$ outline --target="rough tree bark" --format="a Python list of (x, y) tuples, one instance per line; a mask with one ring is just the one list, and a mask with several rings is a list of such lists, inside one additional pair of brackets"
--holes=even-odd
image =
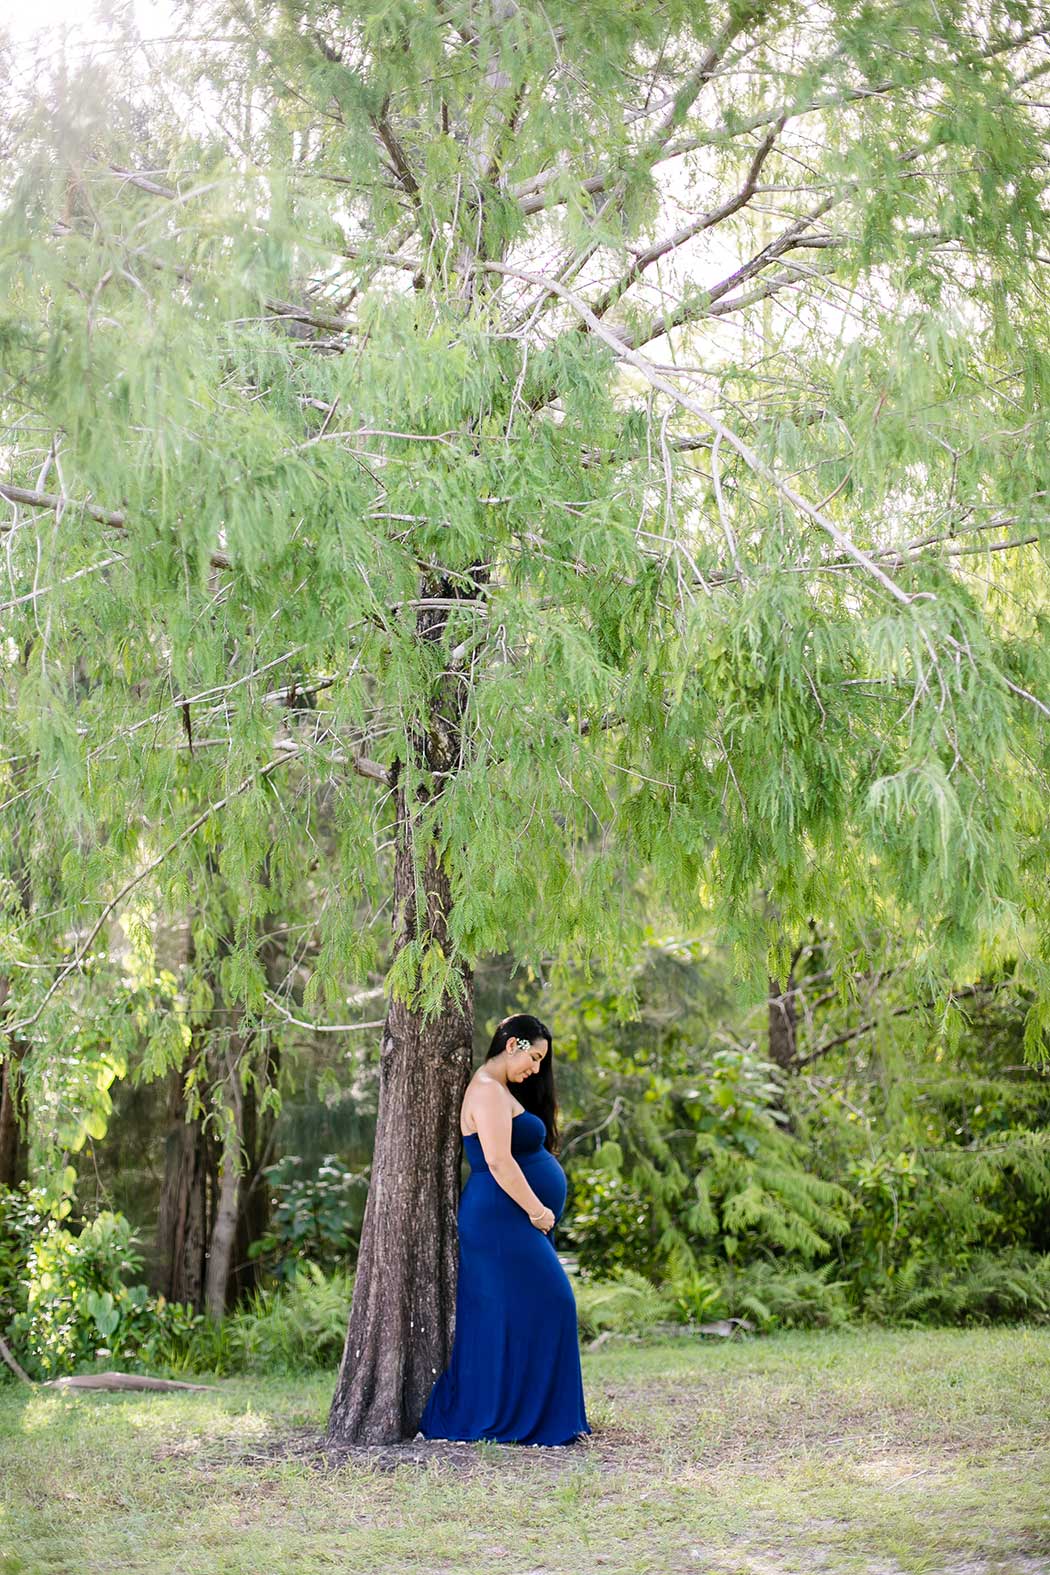
[(225, 1052), (231, 1108), (223, 1144), (215, 1219), (207, 1256), (205, 1279), (205, 1308), (213, 1318), (223, 1318), (226, 1309), (241, 1195), (242, 1155), (244, 1124), (244, 1099), (240, 1082), (242, 1058), (239, 1036), (233, 1034)]
[[(424, 1028), (417, 1014), (392, 999), (382, 1034), (379, 1108), (370, 1188), (367, 1201), (348, 1332), (329, 1421), (329, 1436), (346, 1442), (387, 1443), (413, 1436), (434, 1379), (448, 1361), (453, 1330), (457, 1257), (456, 1211), (460, 1163), (459, 1109), (472, 1065), (472, 976), (466, 976), (467, 1006), (450, 1003)], [(402, 789), (397, 790), (398, 839), (395, 869), (395, 904), (401, 915), (396, 951), (417, 933), (413, 882), (406, 845), (411, 833)], [(431, 855), (426, 863), (427, 925), (439, 941), (449, 907), (448, 880)]]
[[(169, 1300), (188, 1303), (198, 1312), (203, 1310), (205, 1264), (209, 1232), (209, 1170), (208, 1140), (200, 1118), (188, 1116), (184, 1087), (185, 1069), (179, 1068), (168, 1074), (168, 1128), (156, 1240), (157, 1254), (150, 1286)], [(193, 1059), (203, 1054), (199, 1038), (195, 1037)]]
[(772, 1061), (786, 1071), (790, 1071), (794, 1068), (797, 1052), (797, 1015), (795, 991), (795, 975), (792, 967), (783, 986), (775, 977), (769, 977), (768, 1019), (769, 1056)]
[[(463, 968), (463, 1004), (446, 997), (437, 1015), (424, 1025), (420, 1013), (391, 997), (382, 1034), (379, 1103), (373, 1162), (347, 1336), (329, 1419), (329, 1437), (344, 1443), (389, 1443), (413, 1437), (433, 1382), (448, 1361), (454, 1329), (458, 1241), (456, 1223), (460, 1169), (459, 1110), (472, 1067), (473, 971)], [(448, 874), (431, 847), (426, 851), (423, 872), (426, 912), (418, 912), (413, 868), (414, 808), (395, 766), (394, 957), (413, 939), (425, 938), (445, 949), (452, 901)], [(438, 684), (427, 728), (412, 740), (419, 757), (438, 780), (457, 766), (463, 685), (449, 672)], [(436, 639), (448, 615), (421, 610), (417, 627), (421, 639)], [(430, 595), (456, 596), (454, 584), (444, 580)]]
[[(27, 1046), (25, 1042), (13, 1036), (9, 1047), (0, 1064), (0, 1186), (15, 1187), (26, 1175), (27, 1146), (25, 1136), (27, 1112), (21, 1065)], [(0, 980), (0, 995), (7, 995), (6, 983)]]

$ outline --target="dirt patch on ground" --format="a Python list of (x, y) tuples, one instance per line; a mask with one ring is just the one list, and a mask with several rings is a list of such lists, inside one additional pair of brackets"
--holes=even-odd
[(600, 1440), (586, 1437), (568, 1446), (540, 1446), (419, 1439), (394, 1444), (349, 1446), (334, 1444), (316, 1427), (299, 1427), (249, 1441), (235, 1435), (206, 1442), (188, 1441), (155, 1453), (153, 1459), (176, 1459), (205, 1471), (220, 1465), (269, 1465), (295, 1460), (324, 1473), (351, 1466), (385, 1472), (401, 1469), (442, 1469), (463, 1475), (489, 1469), (498, 1460), (501, 1475), (509, 1465), (534, 1469), (539, 1462), (545, 1472), (563, 1472), (589, 1460), (611, 1469), (618, 1445), (631, 1439), (626, 1429), (606, 1428)]

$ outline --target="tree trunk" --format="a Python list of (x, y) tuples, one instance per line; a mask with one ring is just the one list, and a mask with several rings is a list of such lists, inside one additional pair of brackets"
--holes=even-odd
[[(201, 1117), (189, 1117), (184, 1089), (185, 1067), (172, 1071), (169, 1082), (168, 1129), (156, 1242), (156, 1259), (151, 1281), (153, 1291), (221, 1316), (226, 1307), (257, 1283), (258, 1265), (248, 1255), (249, 1245), (265, 1232), (269, 1217), (269, 1190), (260, 1171), (269, 1161), (275, 1117), (270, 1109), (260, 1118), (255, 1083), (240, 1089), (240, 1065), (251, 1048), (252, 1036), (230, 1038), (233, 1067), (227, 1066), (237, 1141), (223, 1152), (221, 1170), (214, 1142)], [(197, 1067), (201, 1096), (206, 1106), (213, 1104), (221, 1080), (206, 1047), (211, 1039), (224, 1036), (226, 1012), (215, 1012), (210, 1029), (195, 1028), (189, 1064)], [(261, 949), (271, 984), (275, 984), (280, 949), (271, 937)], [(279, 1049), (270, 1039), (265, 1053), (267, 1081), (275, 1083), (279, 1068)], [(221, 999), (216, 966), (210, 980), (218, 1003)], [(193, 932), (190, 926), (186, 962), (194, 960)], [(209, 873), (217, 874), (214, 854), (209, 852)]]
[[(7, 1048), (0, 1061), (0, 1186), (15, 1187), (26, 1175), (27, 1149), (27, 1111), (22, 1064), (29, 1043), (16, 1036), (8, 1036)], [(6, 978), (0, 978), (0, 1012), (5, 1006), (9, 992), (9, 984)]]
[(241, 1086), (241, 1064), (248, 1047), (235, 1032), (231, 1032), (225, 1056), (229, 1086), (230, 1105), (221, 1161), (217, 1204), (206, 1263), (205, 1308), (213, 1318), (222, 1318), (225, 1314), (230, 1293), (242, 1189), (244, 1129), (244, 1095)]
[(21, 1068), (22, 1053), (9, 1052), (0, 1064), (0, 1186), (15, 1187), (26, 1175), (27, 1147), (25, 1129), (27, 1115)]
[[(245, 1169), (240, 1188), (240, 1198), (227, 1299), (235, 1303), (257, 1286), (259, 1275), (259, 1262), (249, 1256), (249, 1246), (267, 1232), (270, 1216), (270, 1188), (261, 1170), (272, 1161), (271, 1142), (276, 1118), (270, 1109), (261, 1118), (258, 1109), (259, 1101), (254, 1084), (250, 1082), (243, 1094), (243, 1137)], [(276, 1050), (272, 1046), (267, 1076), (271, 1082), (276, 1079), (277, 1061)]]
[(782, 987), (779, 981), (770, 976), (769, 981), (768, 1014), (769, 1058), (785, 1071), (793, 1070), (797, 1052), (797, 1015), (795, 989), (795, 976), (792, 968), (788, 975), (786, 986)]
[[(262, 1170), (271, 1163), (274, 1136), (277, 1116), (271, 1107), (260, 1112), (260, 1099), (254, 1080), (250, 1080), (243, 1094), (243, 1136), (245, 1171), (241, 1181), (239, 1209), (227, 1299), (235, 1303), (258, 1285), (261, 1263), (249, 1256), (249, 1247), (268, 1231), (271, 1216), (270, 1185)], [(269, 930), (260, 950), (260, 961), (266, 973), (269, 987), (277, 993), (284, 987), (285, 955), (281, 942)], [(262, 1035), (256, 1063), (265, 1074), (265, 1087), (277, 1085), (281, 1065), (279, 1043), (271, 1032)], [(265, 863), (265, 885), (270, 886), (270, 862), (268, 854)]]
[(208, 1141), (200, 1118), (187, 1118), (183, 1069), (174, 1069), (169, 1075), (168, 1114), (169, 1120), (157, 1230), (155, 1266), (150, 1287), (170, 1300), (188, 1303), (198, 1312), (204, 1309), (204, 1279), (208, 1232), (208, 1190), (209, 1170)]
[[(200, 1027), (193, 1028), (187, 1065), (173, 1068), (168, 1078), (167, 1131), (151, 1288), (169, 1300), (187, 1303), (197, 1312), (204, 1311), (204, 1281), (210, 1226), (210, 1198), (214, 1192), (212, 1146), (201, 1117), (189, 1115), (184, 1079), (191, 1068), (206, 1082), (206, 1036)], [(186, 964), (191, 965), (195, 956), (193, 925), (187, 924)]]
[[(459, 1110), (472, 1065), (473, 973), (464, 969), (464, 1006), (446, 1000), (436, 1018), (424, 1027), (418, 1014), (392, 998), (382, 1034), (379, 1106), (371, 1182), (365, 1212), (348, 1332), (329, 1420), (329, 1437), (343, 1443), (389, 1443), (413, 1437), (433, 1383), (448, 1361), (453, 1334), (458, 1246), (456, 1222), (460, 1166)], [(395, 956), (418, 932), (410, 843), (412, 831), (402, 786), (396, 790), (397, 829), (394, 878)], [(424, 884), (427, 900), (426, 928), (437, 943), (444, 944), (451, 901), (448, 878), (432, 851), (427, 853)]]

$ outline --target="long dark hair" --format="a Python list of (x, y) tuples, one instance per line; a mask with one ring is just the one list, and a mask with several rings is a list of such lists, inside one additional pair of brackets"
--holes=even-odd
[(513, 1084), (514, 1095), (522, 1106), (542, 1119), (546, 1128), (545, 1148), (556, 1154), (558, 1150), (557, 1106), (553, 1069), (553, 1041), (550, 1029), (536, 1017), (529, 1014), (519, 1013), (504, 1019), (497, 1028), (486, 1055), (486, 1062), (505, 1051), (509, 1038), (522, 1038), (532, 1043), (538, 1040), (547, 1040), (548, 1050), (541, 1060), (538, 1070), (519, 1084)]

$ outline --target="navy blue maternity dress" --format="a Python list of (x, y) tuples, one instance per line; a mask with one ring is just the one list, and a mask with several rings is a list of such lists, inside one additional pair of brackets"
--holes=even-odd
[[(555, 1445), (568, 1444), (591, 1430), (586, 1420), (574, 1294), (551, 1239), (530, 1223), (526, 1211), (500, 1187), (488, 1169), (479, 1136), (470, 1133), (462, 1139), (471, 1170), (458, 1209), (459, 1257), (454, 1342), (449, 1364), (434, 1385), (419, 1425), (423, 1437)], [(543, 1146), (547, 1130), (541, 1117), (523, 1110), (512, 1119), (511, 1151), (537, 1196), (559, 1218), (565, 1207), (568, 1182), (559, 1161)]]

